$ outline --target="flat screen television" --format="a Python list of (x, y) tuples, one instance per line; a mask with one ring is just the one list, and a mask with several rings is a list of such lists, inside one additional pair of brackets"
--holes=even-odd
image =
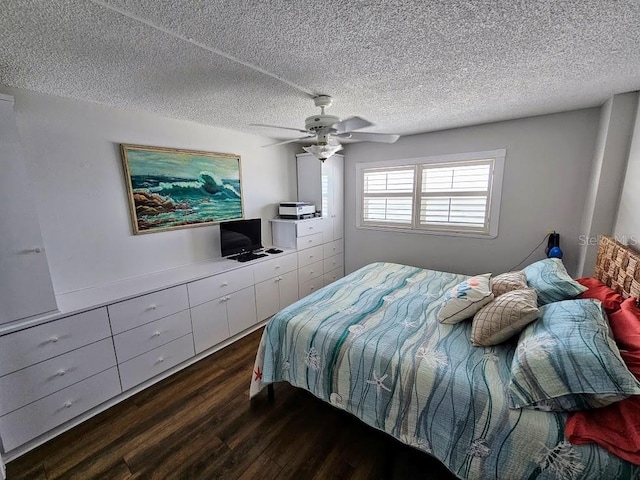
[(263, 248), (261, 240), (261, 218), (248, 219), (224, 222), (220, 222), (221, 254), (224, 257), (231, 255), (242, 253), (246, 253)]

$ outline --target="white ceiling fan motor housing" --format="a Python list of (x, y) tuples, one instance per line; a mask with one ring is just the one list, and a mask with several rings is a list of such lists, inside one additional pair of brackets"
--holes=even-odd
[(330, 115), (325, 115), (321, 114), (319, 115), (315, 115), (305, 118), (305, 126), (306, 130), (312, 133), (316, 133), (320, 130), (325, 129), (329, 129), (333, 125), (340, 122), (340, 118), (336, 116)]

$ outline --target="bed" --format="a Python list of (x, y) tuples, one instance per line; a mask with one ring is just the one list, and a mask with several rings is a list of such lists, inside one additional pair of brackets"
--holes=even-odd
[[(379, 262), (364, 267), (289, 306), (274, 316), (265, 328), (257, 354), (250, 389), (252, 398), (268, 385), (283, 381), (308, 391), (323, 400), (354, 415), (369, 425), (437, 458), (460, 479), (640, 479), (640, 466), (627, 462), (593, 444), (573, 445), (565, 437), (566, 412), (551, 412), (525, 408), (510, 408), (508, 392), (514, 355), (518, 354), (518, 336), (492, 347), (475, 347), (470, 344), (471, 322), (465, 321), (455, 324), (440, 323), (436, 318), (445, 293), (470, 277), (458, 274), (428, 270), (410, 266)], [(637, 277), (626, 275), (626, 268), (638, 258), (611, 239), (605, 238), (599, 248), (597, 276), (628, 296), (638, 287)]]

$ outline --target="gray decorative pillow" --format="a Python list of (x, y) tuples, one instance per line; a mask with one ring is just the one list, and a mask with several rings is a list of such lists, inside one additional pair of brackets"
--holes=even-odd
[(500, 274), (491, 279), (491, 288), (494, 295), (496, 297), (510, 291), (528, 288), (526, 276), (523, 271), (513, 271)]
[(529, 324), (538, 318), (540, 313), (537, 307), (537, 295), (535, 290), (527, 288), (509, 291), (501, 295), (486, 305), (475, 314), (472, 324), (471, 343), (476, 346), (489, 346), (498, 344), (517, 334)]

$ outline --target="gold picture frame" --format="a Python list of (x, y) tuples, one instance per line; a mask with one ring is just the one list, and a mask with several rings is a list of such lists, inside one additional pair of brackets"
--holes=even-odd
[(232, 154), (127, 144), (121, 144), (120, 149), (125, 174), (130, 212), (134, 235), (216, 224), (222, 221), (234, 220), (244, 218), (244, 209), (242, 193), (241, 160), (239, 155)]

